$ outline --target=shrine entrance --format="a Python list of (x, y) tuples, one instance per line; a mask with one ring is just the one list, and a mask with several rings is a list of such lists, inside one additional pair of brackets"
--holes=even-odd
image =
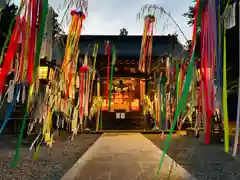
[[(111, 95), (112, 95), (111, 99), (110, 112), (117, 112), (121, 111), (123, 112), (140, 111), (140, 101), (141, 97), (140, 84), (141, 79), (137, 78), (115, 78), (113, 81), (113, 85)], [(102, 110), (107, 111), (108, 109), (106, 99), (104, 101), (104, 109)]]
[[(111, 98), (111, 102), (104, 97), (104, 103), (102, 112), (103, 116), (102, 120), (103, 122), (103, 130), (140, 130), (144, 130), (144, 121), (141, 110), (141, 99), (143, 98), (144, 94), (145, 83), (145, 79), (141, 78), (125, 77), (115, 77), (112, 83)], [(105, 83), (102, 84), (102, 90), (105, 86)], [(110, 103), (110, 108), (109, 110), (108, 103)]]

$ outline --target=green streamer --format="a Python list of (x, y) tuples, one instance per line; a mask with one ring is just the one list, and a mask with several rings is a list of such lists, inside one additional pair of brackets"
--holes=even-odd
[(165, 130), (168, 128), (167, 125), (166, 108), (166, 87), (164, 82), (163, 87), (163, 101), (164, 105), (163, 108), (164, 106), (163, 111), (163, 118), (165, 125)]
[(193, 75), (193, 81), (192, 85), (191, 100), (190, 109), (188, 114), (188, 118), (191, 124), (191, 128), (192, 126), (192, 115), (194, 111), (195, 104), (196, 94), (196, 86), (197, 80), (196, 75), (197, 71), (196, 73), (197, 70), (195, 65), (194, 64)]
[(166, 145), (163, 151), (161, 159), (159, 165), (159, 167), (156, 174), (155, 179), (157, 179), (159, 175), (160, 170), (162, 167), (164, 159), (166, 152), (168, 149), (172, 134), (175, 128), (177, 122), (178, 116), (179, 118), (180, 113), (186, 105), (187, 98), (189, 90), (190, 84), (191, 86), (191, 82), (193, 71), (194, 60), (195, 50), (195, 45), (194, 43), (193, 51), (191, 56), (191, 60), (189, 65), (188, 70), (186, 77), (186, 78), (183, 89), (182, 96), (180, 99), (175, 112), (174, 121), (169, 133), (166, 140)]
[(157, 118), (156, 109), (156, 104), (155, 106), (156, 101), (154, 99), (153, 113), (153, 129), (156, 130), (157, 129), (156, 124), (156, 116)]
[(165, 85), (167, 81), (167, 79), (165, 75), (163, 74), (161, 77), (160, 84), (161, 82), (161, 95), (162, 99), (161, 104), (161, 126), (162, 130), (165, 130), (166, 128), (166, 96)]
[(164, 84), (163, 86), (162, 81), (160, 86), (161, 92), (161, 129), (164, 130), (165, 130), (165, 123), (164, 110), (163, 109), (165, 108), (164, 103)]
[(98, 51), (98, 44), (95, 44), (94, 47), (93, 51), (93, 55), (92, 55), (94, 58), (92, 71), (91, 76), (91, 80), (90, 93), (90, 97), (89, 102), (92, 102), (92, 98), (93, 92), (92, 94), (93, 90), (93, 83), (95, 79), (96, 69), (96, 63)]
[(7, 37), (4, 43), (4, 45), (1, 52), (0, 61), (0, 67), (3, 61), (5, 50), (7, 48), (8, 42), (9, 42), (12, 35), (13, 24), (14, 26), (16, 19), (17, 16), (19, 16), (23, 8), (25, 3), (24, 4), (25, 0), (23, 3), (21, 3), (20, 7), (16, 15), (12, 20), (10, 25)]
[(101, 113), (100, 118), (100, 124), (99, 122), (100, 126), (99, 124), (99, 129), (102, 130), (102, 111), (99, 113)]
[(36, 80), (37, 76), (37, 74), (40, 60), (39, 62), (39, 60), (42, 44), (43, 39), (44, 35), (44, 31), (45, 27), (46, 19), (48, 11), (48, 0), (43, 0), (43, 6), (41, 15), (40, 26), (39, 31), (37, 36), (38, 36), (36, 48), (35, 60), (34, 65), (34, 80)]
[(24, 118), (21, 125), (20, 134), (18, 138), (17, 146), (16, 149), (14, 158), (12, 164), (13, 168), (14, 166), (15, 168), (18, 161), (19, 157), (19, 153), (21, 146), (21, 144), (23, 136), (24, 130), (26, 125), (26, 121), (28, 114), (30, 102), (31, 97), (32, 97), (34, 86), (34, 84), (32, 84), (29, 89), (28, 96), (28, 102), (26, 108), (26, 112), (24, 116)]
[(113, 47), (112, 49), (112, 59), (111, 66), (110, 81), (110, 88), (109, 97), (108, 110), (110, 113), (111, 107), (112, 93), (112, 87), (113, 75), (114, 71), (115, 59), (114, 60), (115, 56), (115, 51)]
[(24, 118), (22, 122), (20, 133), (20, 135), (19, 135), (17, 144), (16, 151), (12, 164), (13, 167), (16, 167), (19, 157), (19, 153), (21, 145), (23, 135), (26, 123), (27, 115), (28, 117), (28, 113), (27, 110), (24, 116)]

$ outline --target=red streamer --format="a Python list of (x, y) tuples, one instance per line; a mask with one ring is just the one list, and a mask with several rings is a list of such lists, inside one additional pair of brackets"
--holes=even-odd
[(108, 98), (109, 92), (109, 88), (110, 74), (110, 65), (111, 61), (110, 63), (111, 56), (110, 58), (111, 52), (109, 51), (111, 51), (110, 47), (110, 43), (108, 43), (107, 46), (107, 50), (108, 60), (107, 69), (107, 73), (106, 88), (106, 104), (108, 104)]
[(18, 15), (16, 18), (16, 22), (14, 28), (9, 45), (6, 52), (3, 63), (1, 75), (0, 73), (0, 93), (2, 93), (6, 78), (11, 66), (11, 64), (17, 49), (18, 42), (20, 35), (21, 23), (20, 18)]
[(147, 25), (147, 33), (145, 42), (144, 47), (145, 45), (144, 49), (143, 56), (142, 64), (143, 62), (143, 72), (145, 72), (145, 71), (146, 67), (145, 69), (146, 57), (149, 46), (149, 36), (148, 35), (150, 31), (150, 23), (151, 25), (150, 20), (151, 19), (147, 18), (147, 23), (146, 21)]
[(71, 70), (73, 65), (73, 61), (72, 61), (70, 66), (69, 79), (68, 86), (66, 92), (66, 101), (68, 97), (69, 96), (69, 92), (72, 80), (72, 71)]
[(209, 34), (208, 29), (208, 20), (209, 22), (208, 10), (206, 9), (204, 13), (203, 11), (203, 25), (202, 23), (203, 34), (202, 39), (203, 37), (203, 49), (202, 53), (203, 57), (202, 56), (203, 66), (204, 76), (203, 76), (205, 96), (205, 101), (207, 117), (206, 122), (205, 140), (205, 144), (210, 144), (211, 129), (212, 111), (211, 107), (210, 106), (209, 94), (208, 93), (210, 89), (209, 88), (208, 84), (210, 76), (209, 77), (208, 66), (208, 59), (211, 64), (211, 56), (209, 60), (208, 58), (209, 58), (208, 55), (210, 48), (211, 50), (211, 45), (209, 48), (208, 37)]
[(153, 44), (152, 43), (153, 39), (153, 35), (154, 23), (151, 23), (150, 26), (149, 32), (151, 33), (149, 37), (148, 52), (148, 73), (150, 74), (152, 63), (152, 48)]
[(79, 86), (80, 94), (80, 120), (83, 116), (83, 105), (84, 91), (84, 83), (85, 85), (84, 80), (84, 74), (88, 69), (88, 67), (86, 66), (82, 66), (80, 69), (80, 78), (79, 76), (80, 80), (80, 88)]
[(31, 3), (30, 9), (33, 11), (31, 12), (32, 18), (31, 31), (30, 40), (29, 48), (28, 65), (28, 83), (31, 84), (32, 82), (33, 77), (34, 61), (35, 46), (36, 36), (36, 31), (37, 15), (37, 4), (36, 0), (32, 0)]
[(26, 18), (25, 20), (26, 14), (26, 10), (25, 13), (22, 19), (22, 30), (23, 28), (22, 35), (21, 49), (20, 62), (20, 68), (19, 66), (20, 70), (19, 72), (20, 76), (19, 75), (20, 81), (22, 76), (23, 70), (23, 66), (24, 58), (25, 50), (24, 52), (26, 40)]

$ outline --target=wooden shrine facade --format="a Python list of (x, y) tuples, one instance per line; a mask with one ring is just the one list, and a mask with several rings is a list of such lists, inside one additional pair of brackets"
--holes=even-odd
[[(116, 60), (114, 68), (113, 80), (112, 99), (110, 111), (108, 109), (105, 103), (102, 114), (102, 129), (112, 129), (123, 129), (127, 130), (134, 129), (152, 129), (152, 123), (148, 120), (146, 121), (143, 117), (141, 109), (141, 101), (147, 89), (146, 82), (148, 81), (152, 81), (154, 73), (146, 74), (148, 73), (143, 73), (138, 70), (138, 66), (141, 46), (142, 36), (111, 36), (89, 35), (83, 35), (80, 39), (79, 46), (82, 59), (87, 53), (92, 61), (93, 48), (96, 43), (99, 47), (97, 55), (96, 67), (97, 75), (100, 79), (101, 85), (101, 96), (106, 100), (106, 80), (108, 61), (108, 54), (106, 54), (106, 46), (109, 41), (116, 53)], [(153, 36), (152, 61), (152, 68), (153, 70), (155, 65), (164, 67), (164, 62), (160, 59), (167, 56), (171, 53), (174, 57), (174, 59), (183, 59), (186, 55), (184, 49), (177, 40), (176, 36), (167, 35), (169, 36)], [(90, 126), (91, 129), (95, 129), (94, 122)], [(122, 91), (118, 93), (117, 89), (122, 86)], [(96, 87), (95, 90), (92, 95), (96, 95)]]

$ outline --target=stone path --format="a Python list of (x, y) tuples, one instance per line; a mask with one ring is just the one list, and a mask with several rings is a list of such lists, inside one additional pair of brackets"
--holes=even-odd
[(169, 179), (180, 180), (196, 180), (188, 172), (166, 155), (163, 166), (159, 174), (159, 178), (155, 178), (156, 173), (158, 168), (160, 159), (161, 159), (162, 151), (140, 133), (106, 133), (101, 136), (89, 149), (77, 162), (61, 180), (152, 180), (156, 179), (161, 180)]

